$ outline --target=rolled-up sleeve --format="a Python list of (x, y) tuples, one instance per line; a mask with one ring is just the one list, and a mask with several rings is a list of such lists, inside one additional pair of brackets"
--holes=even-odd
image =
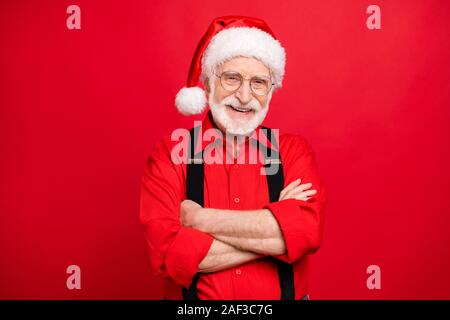
[(266, 206), (271, 212), (276, 219), (279, 225), (285, 241), (286, 254), (274, 257), (292, 264), (305, 255), (316, 252), (319, 248), (322, 242), (323, 235), (324, 215), (326, 210), (328, 199), (327, 193), (319, 175), (314, 155), (311, 148), (305, 140), (298, 136), (292, 136), (285, 139), (285, 143), (284, 150), (288, 150), (282, 155), (283, 167), (285, 178), (285, 186), (298, 178), (302, 179), (301, 183), (312, 183), (312, 189), (317, 190), (317, 194), (307, 201), (292, 199), (288, 199), (271, 203)]
[(185, 194), (184, 188), (182, 164), (176, 165), (171, 161), (169, 144), (162, 142), (155, 147), (150, 156), (145, 167), (142, 184), (140, 208), (140, 221), (145, 233), (151, 268), (155, 275), (169, 278), (176, 283), (185, 287), (189, 286), (193, 277), (198, 270), (198, 266), (206, 255), (213, 241), (213, 237), (197, 230), (185, 227), (180, 224), (180, 204)]

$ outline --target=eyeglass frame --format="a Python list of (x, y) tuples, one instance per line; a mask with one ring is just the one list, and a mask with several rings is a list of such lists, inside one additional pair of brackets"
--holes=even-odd
[[(261, 97), (264, 96), (268, 95), (274, 86), (275, 84), (273, 81), (271, 75), (270, 77), (262, 76), (256, 76), (249, 78), (244, 78), (239, 72), (230, 70), (228, 71), (223, 71), (219, 77), (214, 71), (214, 75), (219, 78), (220, 85), (221, 85), (223, 89), (229, 92), (233, 93), (238, 91), (242, 86), (244, 82), (245, 81), (249, 81), (251, 92), (256, 95)], [(229, 90), (224, 87), (222, 83), (222, 78), (220, 77), (226, 73), (234, 73), (238, 75), (239, 75), (242, 80), (241, 83), (237, 89), (233, 90)], [(262, 94), (257, 94), (253, 89), (251, 85), (251, 81), (252, 79), (260, 77), (268, 78), (269, 79), (270, 87), (266, 93)]]

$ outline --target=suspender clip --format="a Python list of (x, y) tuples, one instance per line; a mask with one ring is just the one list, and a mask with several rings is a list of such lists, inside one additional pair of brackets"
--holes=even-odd
[(203, 164), (203, 162), (204, 162), (202, 158), (190, 158), (188, 159), (187, 160), (187, 164)]
[(264, 160), (264, 165), (278, 164), (279, 165), (281, 164), (281, 160), (279, 158), (277, 159), (271, 159), (269, 158)]

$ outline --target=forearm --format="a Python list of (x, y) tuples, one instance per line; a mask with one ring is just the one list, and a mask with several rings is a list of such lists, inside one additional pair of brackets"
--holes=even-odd
[(253, 252), (245, 251), (240, 250), (229, 244), (223, 242), (219, 240), (214, 240), (208, 253), (204, 259), (201, 262), (199, 266), (199, 272), (207, 273), (220, 271), (223, 270), (238, 266), (256, 259), (263, 257), (263, 255), (257, 254)]
[(284, 254), (286, 249), (284, 239), (278, 224), (274, 217), (268, 209), (239, 211), (235, 210), (225, 210), (209, 208), (204, 208), (198, 221), (193, 227), (197, 229), (212, 235), (217, 239), (227, 243), (243, 251), (251, 251), (259, 254), (270, 255), (277, 255)]

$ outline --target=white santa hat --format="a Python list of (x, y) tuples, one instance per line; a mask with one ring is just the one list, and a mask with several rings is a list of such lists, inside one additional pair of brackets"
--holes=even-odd
[(217, 65), (230, 59), (238, 56), (249, 57), (253, 57), (263, 62), (271, 71), (273, 78), (275, 88), (281, 87), (285, 69), (285, 51), (268, 26), (264, 21), (260, 19), (240, 16), (226, 16), (214, 19), (197, 47), (191, 64), (187, 82), (187, 86), (181, 89), (176, 96), (175, 103), (179, 112), (185, 115), (192, 115), (202, 113), (207, 105), (207, 101), (205, 93), (203, 89), (197, 86), (199, 81), (203, 81), (213, 75), (214, 69)]

